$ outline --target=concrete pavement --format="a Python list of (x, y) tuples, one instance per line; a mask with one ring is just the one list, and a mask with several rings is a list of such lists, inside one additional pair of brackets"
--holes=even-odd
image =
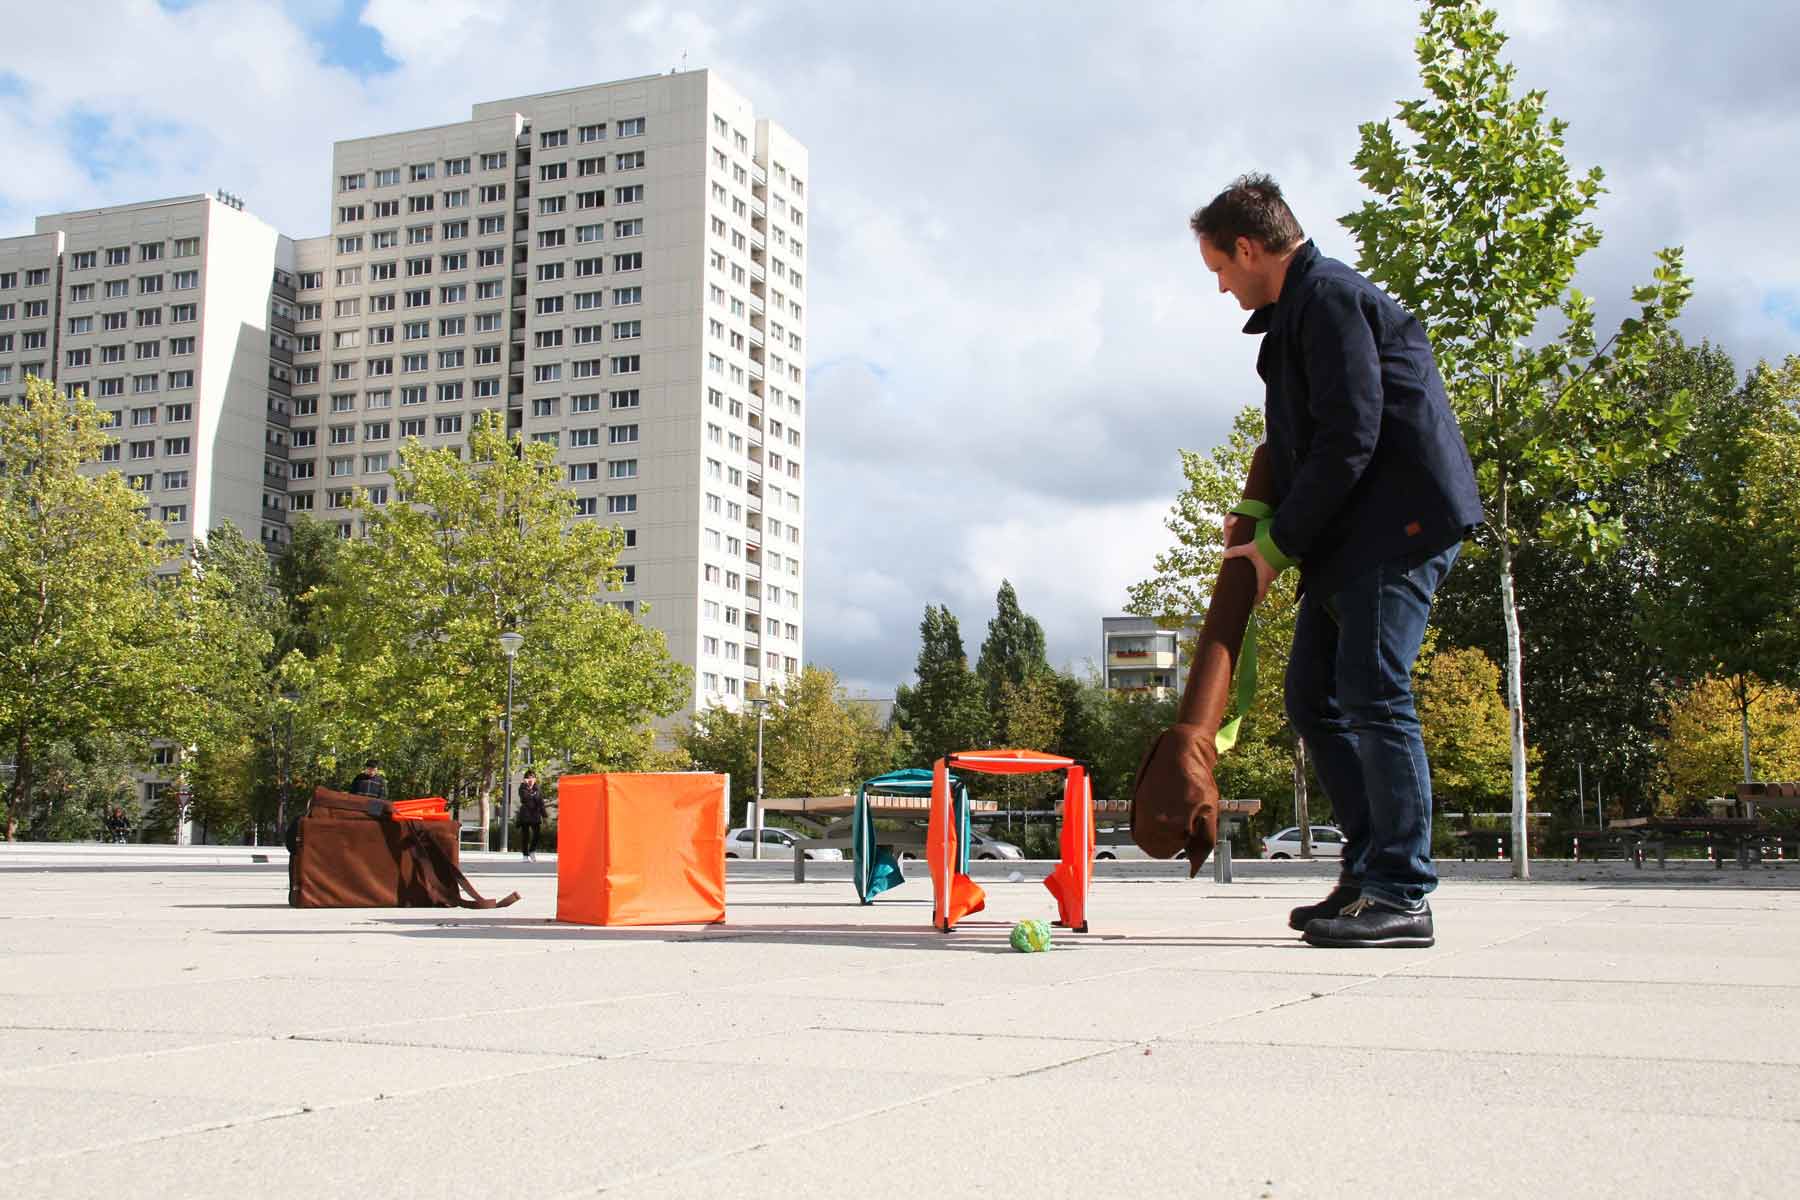
[(928, 886), (911, 882), (890, 901), (859, 907), (843, 878), (793, 885), (779, 863), (734, 867), (724, 927), (602, 930), (554, 924), (555, 865), (469, 855), (478, 886), (524, 896), (509, 910), (289, 910), (280, 849), (0, 846), (0, 1194), (22, 1196), (819, 1196), (900, 1189), (950, 1196), (1517, 1194), (1791, 1196), (1800, 1159), (1800, 868), (1538, 864), (1539, 883), (1506, 882), (1503, 865), (1449, 866), (1435, 904), (1440, 944), (1430, 951), (1314, 951), (1284, 928), (1287, 908), (1324, 894), (1329, 866), (1239, 862), (1238, 883), (1106, 877), (1089, 904), (1094, 931), (1034, 957), (1006, 948), (1012, 921), (1053, 911), (1035, 880), (984, 879), (990, 907), (947, 937), (930, 931)]

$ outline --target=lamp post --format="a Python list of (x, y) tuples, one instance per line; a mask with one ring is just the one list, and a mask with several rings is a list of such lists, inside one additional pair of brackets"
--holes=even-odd
[(500, 647), (507, 660), (507, 688), (506, 715), (503, 727), (504, 743), (504, 776), (500, 849), (504, 852), (509, 849), (509, 834), (512, 788), (511, 767), (514, 672), (516, 656), (524, 641), (524, 636), (512, 630), (499, 635)]
[(286, 746), (283, 754), (278, 804), (277, 836), (285, 840), (287, 831), (287, 814), (293, 754), (293, 708), (300, 698), (298, 692), (288, 691), (280, 695), (285, 704), (285, 724)]
[(768, 701), (766, 697), (758, 696), (751, 699), (750, 703), (755, 706), (757, 715), (757, 747), (754, 818), (750, 823), (752, 835), (752, 858), (758, 861), (761, 857), (764, 795), (763, 780), (763, 748), (764, 720)]

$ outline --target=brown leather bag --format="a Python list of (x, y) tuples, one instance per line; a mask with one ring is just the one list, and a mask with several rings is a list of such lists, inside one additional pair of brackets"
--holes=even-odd
[(508, 906), (519, 899), (517, 892), (497, 901), (483, 898), (459, 867), (458, 823), (452, 820), (397, 820), (388, 801), (321, 788), (316, 789), (308, 813), (299, 821), (299, 836), (290, 856), (289, 904), (297, 908), (453, 906), (484, 909)]
[[(1255, 570), (1245, 559), (1224, 561), (1213, 590), (1177, 714), (1177, 723), (1159, 735), (1141, 762), (1132, 793), (1131, 824), (1132, 840), (1150, 856), (1167, 859), (1186, 849), (1191, 879), (1217, 845), (1220, 798), (1214, 775), (1218, 754), (1215, 741), (1228, 702), (1233, 674), (1256, 597)], [(1243, 493), (1245, 499), (1269, 503), (1274, 498), (1261, 447), (1253, 458)], [(1241, 519), (1234, 528), (1229, 544), (1239, 545), (1253, 538), (1255, 521)]]

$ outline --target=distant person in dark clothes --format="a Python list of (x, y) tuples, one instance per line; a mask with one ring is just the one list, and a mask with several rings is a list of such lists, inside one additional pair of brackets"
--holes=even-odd
[(542, 825), (547, 815), (546, 807), (538, 777), (534, 769), (528, 769), (519, 785), (518, 791), (519, 805), (517, 819), (521, 833), (521, 854), (526, 861), (535, 861), (535, 854), (540, 838)]
[(385, 800), (387, 789), (385, 780), (379, 760), (372, 758), (366, 761), (363, 769), (352, 783), (349, 790), (351, 794), (368, 796)]

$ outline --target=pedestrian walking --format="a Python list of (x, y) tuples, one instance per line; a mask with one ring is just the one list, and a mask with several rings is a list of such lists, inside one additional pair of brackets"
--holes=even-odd
[(519, 805), (517, 819), (521, 835), (521, 852), (525, 861), (535, 861), (535, 853), (540, 839), (542, 825), (548, 814), (536, 770), (528, 768), (518, 787)]

